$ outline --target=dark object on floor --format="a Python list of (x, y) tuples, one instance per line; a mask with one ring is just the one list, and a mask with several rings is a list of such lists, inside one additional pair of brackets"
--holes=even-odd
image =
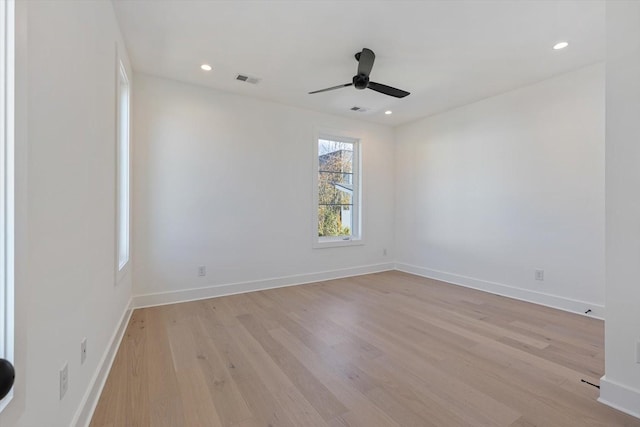
[(597, 388), (600, 389), (600, 386), (587, 381), (583, 379), (581, 379), (581, 383), (582, 382)]
[(0, 399), (2, 399), (8, 394), (12, 387), (14, 383), (15, 377), (15, 371), (13, 365), (8, 360), (4, 359), (0, 359)]

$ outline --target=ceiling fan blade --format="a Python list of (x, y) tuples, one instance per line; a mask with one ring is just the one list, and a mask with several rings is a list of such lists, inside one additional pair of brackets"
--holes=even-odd
[(383, 94), (391, 96), (398, 98), (403, 98), (409, 95), (411, 93), (399, 89), (378, 83), (369, 81), (368, 88)]
[(323, 89), (311, 92), (309, 92), (309, 94), (313, 94), (318, 93), (325, 92), (338, 89), (345, 87), (351, 86), (354, 84), (352, 83), (346, 83), (348, 84), (344, 84), (336, 86)]
[(367, 48), (363, 48), (363, 49), (360, 53), (358, 60), (359, 64), (358, 65), (358, 75), (364, 75), (368, 77), (371, 72), (375, 60), (375, 56), (374, 52)]

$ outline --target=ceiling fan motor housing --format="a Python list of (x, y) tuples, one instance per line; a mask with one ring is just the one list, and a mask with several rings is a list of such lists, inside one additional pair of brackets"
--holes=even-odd
[(353, 77), (352, 81), (355, 88), (360, 90), (365, 89), (368, 87), (369, 81), (369, 77), (363, 74), (358, 74)]

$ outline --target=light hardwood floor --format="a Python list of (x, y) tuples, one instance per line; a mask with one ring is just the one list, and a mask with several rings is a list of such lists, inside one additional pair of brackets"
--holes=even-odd
[(599, 390), (580, 382), (581, 378), (597, 384), (603, 372), (603, 325), (601, 321), (398, 272), (383, 273), (134, 311), (90, 426), (220, 426), (249, 427), (364, 426), (640, 426), (640, 421), (596, 402)]

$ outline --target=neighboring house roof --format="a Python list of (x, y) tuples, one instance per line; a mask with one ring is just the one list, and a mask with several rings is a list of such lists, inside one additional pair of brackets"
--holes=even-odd
[(347, 184), (335, 182), (331, 182), (331, 184), (335, 186), (335, 188), (351, 195), (353, 194), (353, 185), (351, 184)]

